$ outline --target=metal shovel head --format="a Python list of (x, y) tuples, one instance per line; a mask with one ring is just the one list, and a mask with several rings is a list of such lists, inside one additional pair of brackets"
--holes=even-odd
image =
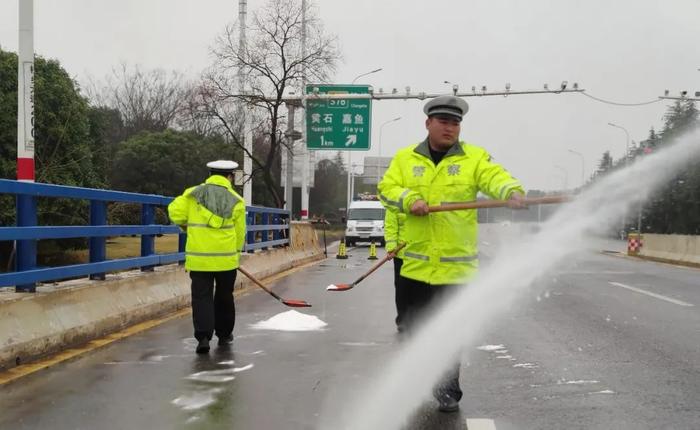
[(303, 300), (284, 299), (283, 302), (286, 305), (292, 307), (311, 307), (312, 305), (307, 302)]
[(354, 287), (352, 286), (354, 285), (346, 284), (332, 284), (327, 287), (327, 291), (346, 291)]

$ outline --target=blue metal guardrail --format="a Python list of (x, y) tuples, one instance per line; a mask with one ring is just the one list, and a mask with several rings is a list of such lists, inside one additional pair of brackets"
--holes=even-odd
[[(172, 201), (172, 197), (47, 184), (21, 182), (12, 180), (0, 179), (0, 194), (16, 194), (16, 227), (0, 227), (0, 241), (16, 241), (15, 272), (0, 273), (0, 286), (14, 286), (17, 292), (34, 292), (36, 282), (88, 276), (92, 279), (105, 279), (105, 272), (138, 268), (144, 271), (152, 271), (155, 266), (184, 261), (186, 236), (177, 226), (155, 224), (155, 209), (159, 206), (166, 206)], [(290, 211), (266, 207), (246, 206), (247, 226), (246, 241), (243, 251), (252, 252), (257, 249), (263, 249), (290, 244)], [(89, 225), (73, 226), (37, 226), (37, 201), (38, 197), (90, 200)], [(89, 237), (89, 263), (55, 267), (39, 268), (36, 263), (37, 259), (36, 240)], [(106, 260), (106, 241), (108, 236), (141, 235), (141, 257)], [(108, 202), (124, 202), (141, 204), (141, 225), (107, 225), (107, 206)], [(167, 234), (179, 234), (178, 252), (162, 254), (155, 253), (155, 236)]]

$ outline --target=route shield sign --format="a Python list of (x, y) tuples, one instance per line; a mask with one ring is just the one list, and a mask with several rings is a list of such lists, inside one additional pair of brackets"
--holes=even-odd
[[(312, 97), (306, 99), (306, 114), (307, 148), (317, 150), (366, 150), (370, 149), (371, 115), (371, 99), (346, 99), (342, 98), (326, 99), (316, 99)], [(319, 85), (309, 84), (306, 88), (306, 95), (321, 94), (369, 94), (369, 85)]]

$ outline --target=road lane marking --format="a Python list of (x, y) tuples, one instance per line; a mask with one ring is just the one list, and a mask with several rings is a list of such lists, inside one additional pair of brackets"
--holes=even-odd
[(675, 299), (655, 293), (645, 290), (634, 287), (620, 283), (616, 282), (609, 282), (609, 284), (630, 290), (638, 293), (647, 295), (654, 298), (672, 303), (681, 306), (693, 307), (695, 305), (690, 303)]
[(494, 421), (490, 419), (473, 419), (467, 418), (466, 420), (467, 430), (496, 430), (496, 427)]

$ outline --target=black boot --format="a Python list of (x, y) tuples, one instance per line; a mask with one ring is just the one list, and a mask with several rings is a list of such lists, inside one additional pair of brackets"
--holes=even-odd
[(459, 410), (459, 402), (448, 393), (442, 392), (436, 396), (436, 400), (438, 401), (439, 405), (438, 410), (442, 412), (455, 412)]
[(233, 334), (230, 334), (230, 335), (223, 337), (219, 337), (218, 340), (218, 346), (226, 346), (230, 345), (233, 341)]
[(201, 339), (200, 339), (197, 346), (196, 351), (197, 354), (206, 354), (210, 351), (209, 341), (207, 338), (203, 338)]

